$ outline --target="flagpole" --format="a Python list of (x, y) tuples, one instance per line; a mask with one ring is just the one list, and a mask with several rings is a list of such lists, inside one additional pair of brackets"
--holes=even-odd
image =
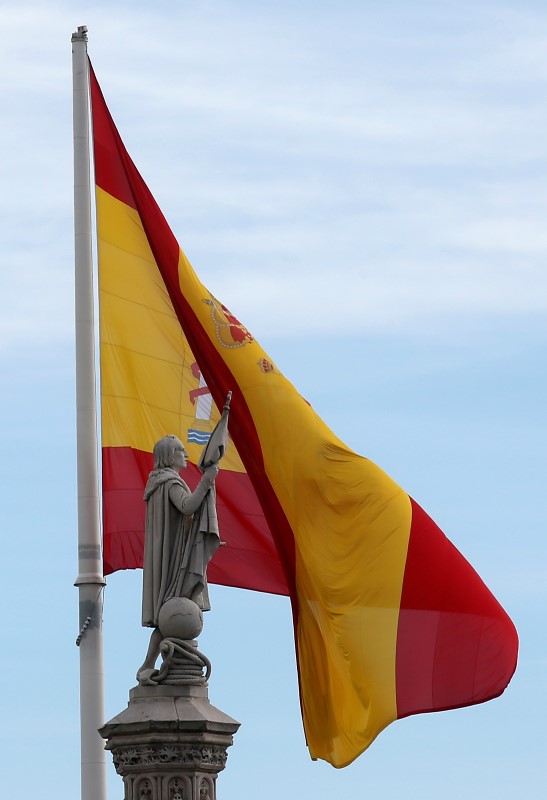
[(81, 789), (81, 800), (106, 800), (106, 762), (104, 746), (98, 730), (104, 723), (103, 653), (102, 642), (102, 591), (105, 583), (102, 568), (99, 507), (98, 458), (96, 400), (94, 310), (92, 252), (89, 121), (89, 90), (87, 48), (87, 27), (81, 25), (72, 37), (73, 92), (75, 272), (76, 386), (77, 428), (78, 544), (78, 576), (80, 632), (77, 641), (80, 652)]

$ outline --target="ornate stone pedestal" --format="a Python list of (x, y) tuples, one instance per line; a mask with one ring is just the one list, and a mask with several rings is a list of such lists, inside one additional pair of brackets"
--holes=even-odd
[(104, 725), (99, 732), (106, 741), (106, 749), (111, 750), (116, 770), (123, 778), (125, 790), (124, 800), (216, 800), (216, 777), (226, 766), (227, 749), (233, 742), (233, 736), (239, 727), (239, 723), (216, 708), (209, 703), (207, 686), (183, 685), (160, 685), (156, 686), (138, 686), (131, 690), (127, 709)]

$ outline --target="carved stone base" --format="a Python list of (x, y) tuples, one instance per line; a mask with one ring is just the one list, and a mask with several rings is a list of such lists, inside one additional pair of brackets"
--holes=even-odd
[(131, 690), (127, 709), (104, 725), (99, 731), (106, 740), (106, 749), (111, 750), (116, 770), (123, 778), (125, 790), (124, 800), (216, 800), (216, 777), (226, 766), (227, 749), (233, 742), (233, 736), (239, 727), (238, 722), (217, 709), (209, 703), (206, 686), (161, 686), (137, 687)]

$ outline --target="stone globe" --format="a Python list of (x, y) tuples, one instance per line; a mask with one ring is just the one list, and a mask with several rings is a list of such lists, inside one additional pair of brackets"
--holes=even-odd
[(186, 640), (190, 640), (196, 638), (201, 633), (203, 626), (203, 613), (196, 603), (187, 598), (183, 598), (176, 597), (170, 599), (163, 604), (159, 612), (158, 619), (158, 626), (164, 638), (172, 638)]

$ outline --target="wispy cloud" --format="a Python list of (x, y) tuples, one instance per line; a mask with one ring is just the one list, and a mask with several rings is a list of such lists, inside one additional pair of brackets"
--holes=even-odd
[(184, 3), (162, 15), (160, 9), (98, 3), (93, 7), (57, 2), (46, 8), (5, 3), (0, 26), (5, 45), (0, 56), (0, 70), (11, 78), (0, 89), (7, 120), (0, 134), (3, 151), (2, 179), (11, 189), (0, 198), (5, 242), (1, 310), (3, 341), (10, 346), (41, 333), (41, 341), (72, 335), (70, 292), (72, 178), (69, 38), (78, 21), (89, 24), (93, 59), (122, 136), (206, 284), (267, 331), (279, 328), (343, 334), (352, 330), (419, 330), (435, 318), (440, 326), (463, 314), (523, 314), (545, 310), (547, 237), (544, 230), (547, 113), (541, 83), (547, 72), (546, 15), (490, 5), (474, 9), (470, 21), (451, 8), (424, 3), (379, 10), (349, 3), (343, 15), (327, 6), (285, 4), (282, 13), (241, 2), (229, 5)]

